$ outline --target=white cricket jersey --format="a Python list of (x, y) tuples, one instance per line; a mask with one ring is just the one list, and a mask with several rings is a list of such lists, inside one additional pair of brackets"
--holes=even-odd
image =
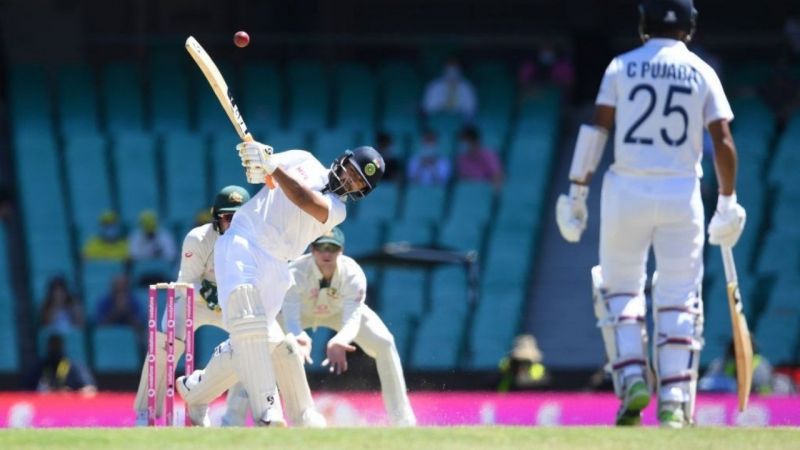
[(299, 257), (313, 240), (326, 233), (345, 219), (347, 211), (342, 200), (334, 194), (321, 194), (322, 189), (327, 185), (329, 171), (311, 153), (301, 150), (290, 150), (272, 155), (275, 161), (291, 176), (320, 195), (329, 206), (328, 220), (323, 224), (291, 202), (279, 185), (273, 190), (265, 186), (250, 200), (243, 205), (235, 214), (229, 230), (253, 241), (264, 250), (280, 260), (290, 261)]
[(283, 307), (283, 316), (287, 331), (297, 335), (305, 328), (316, 328), (319, 324), (338, 319), (342, 326), (340, 333), (347, 336), (342, 340), (349, 342), (355, 338), (360, 324), (360, 307), (364, 304), (367, 285), (366, 276), (357, 262), (348, 256), (340, 254), (336, 261), (337, 267), (328, 287), (320, 289), (320, 282), (323, 276), (316, 264), (312, 254), (306, 254), (291, 263), (289, 267), (293, 281), (293, 285), (286, 294)]
[(216, 278), (214, 270), (214, 259), (213, 254), (214, 246), (220, 234), (214, 229), (213, 224), (206, 224), (193, 228), (186, 236), (182, 246), (180, 267), (177, 281), (180, 282), (198, 284), (205, 280), (216, 283)]
[(702, 176), (701, 162), (703, 145), (703, 130), (709, 123), (721, 119), (733, 120), (733, 114), (718, 77), (713, 69), (678, 40), (653, 38), (638, 48), (618, 56), (612, 60), (605, 73), (595, 104), (616, 107), (615, 142), (613, 170), (623, 174), (669, 176)]

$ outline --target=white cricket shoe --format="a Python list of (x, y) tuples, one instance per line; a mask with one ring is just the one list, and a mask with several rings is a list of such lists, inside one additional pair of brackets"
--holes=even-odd
[(261, 417), (256, 423), (257, 426), (283, 428), (287, 427), (287, 423), (280, 410), (276, 408), (268, 408)]
[(190, 420), (193, 426), (204, 427), (210, 427), (211, 423), (208, 411), (208, 405), (192, 405), (187, 400), (187, 395), (190, 390), (186, 385), (186, 376), (180, 376), (176, 381), (177, 390), (182, 399), (189, 405), (188, 411)]
[(297, 425), (301, 427), (314, 428), (327, 428), (327, 422), (325, 417), (314, 408), (308, 408), (303, 412), (300, 423)]

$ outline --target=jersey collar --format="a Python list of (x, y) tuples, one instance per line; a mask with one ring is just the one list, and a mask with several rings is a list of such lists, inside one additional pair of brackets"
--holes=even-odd
[(686, 48), (685, 43), (679, 40), (668, 38), (649, 38), (645, 44), (647, 46), (661, 47), (665, 47), (680, 46)]

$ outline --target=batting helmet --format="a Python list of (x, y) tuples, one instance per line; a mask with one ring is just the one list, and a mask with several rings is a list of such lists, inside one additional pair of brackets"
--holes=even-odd
[(215, 230), (222, 232), (219, 223), (220, 215), (224, 213), (234, 213), (245, 203), (250, 200), (250, 195), (247, 190), (239, 186), (233, 185), (229, 185), (220, 190), (215, 197), (214, 203), (211, 210), (212, 220)]
[(689, 42), (694, 34), (698, 12), (694, 7), (693, 0), (643, 0), (639, 6), (639, 14), (640, 18), (639, 27), (640, 38), (644, 41), (648, 40), (652, 35), (665, 32), (678, 30), (686, 33), (685, 41)]
[[(380, 153), (370, 146), (361, 146), (352, 150), (347, 150), (332, 163), (330, 171), (328, 184), (324, 191), (333, 193), (340, 196), (346, 196), (355, 201), (362, 199), (367, 195), (376, 187), (383, 175), (385, 170), (385, 163)], [(357, 191), (348, 191), (342, 178), (346, 172), (346, 167), (350, 165), (355, 168), (366, 185), (365, 187)]]

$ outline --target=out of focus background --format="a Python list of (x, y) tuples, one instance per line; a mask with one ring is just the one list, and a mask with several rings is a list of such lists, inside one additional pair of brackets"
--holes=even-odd
[[(593, 313), (589, 270), (597, 261), (599, 184), (592, 185), (589, 228), (579, 246), (563, 242), (554, 224), (555, 197), (567, 188), (567, 172), (578, 125), (587, 118), (605, 67), (613, 56), (638, 45), (636, 0), (314, 0), (278, 1), (10, 0), (0, 6), (0, 390), (36, 390), (35, 368), (55, 335), (60, 335), (68, 358), (90, 371), (99, 390), (134, 391), (143, 361), (147, 282), (176, 278), (181, 241), (189, 228), (208, 221), (213, 194), (227, 184), (246, 184), (234, 148), (238, 139), (205, 79), (182, 47), (187, 36), (194, 35), (218, 63), (255, 138), (279, 150), (307, 148), (326, 164), (346, 148), (374, 145), (387, 159), (389, 173), (373, 195), (348, 210), (346, 252), (362, 262), (369, 279), (368, 303), (377, 310), (395, 336), (411, 390), (606, 390), (603, 346)], [(791, 1), (752, 2), (698, 0), (699, 23), (692, 49), (718, 70), (737, 117), (732, 125), (740, 156), (738, 194), (748, 213), (747, 229), (735, 250), (746, 311), (762, 360), (773, 366), (760, 394), (791, 393), (800, 378), (800, 182), (800, 5)], [(725, 357), (731, 334), (723, 271), (716, 247), (706, 250), (704, 367)], [(309, 367), (312, 387), (318, 390), (378, 388), (373, 360), (356, 353), (350, 373), (339, 378)], [(225, 333), (206, 327), (198, 331), (197, 359), (203, 365)], [(710, 145), (705, 151), (704, 198), (711, 209), (717, 197)], [(231, 40), (238, 29), (250, 33), (251, 45), (240, 49)], [(406, 247), (437, 250), (433, 259), (404, 254)], [(322, 361), (326, 332), (315, 334), (315, 361)]]

